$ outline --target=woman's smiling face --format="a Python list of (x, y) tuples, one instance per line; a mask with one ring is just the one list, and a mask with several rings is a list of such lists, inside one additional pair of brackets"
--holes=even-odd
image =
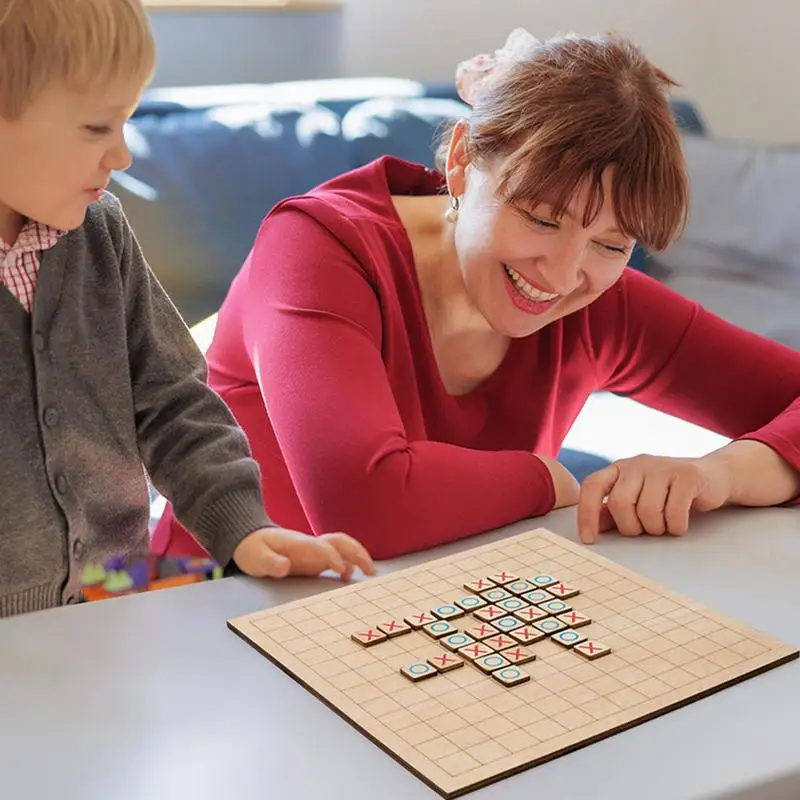
[[(548, 203), (541, 203), (535, 208), (507, 201), (498, 190), (499, 163), (482, 166), (458, 163), (458, 146), (456, 142), (448, 175), (451, 192), (459, 197), (459, 213), (454, 234), (454, 245), (465, 287), (471, 301), (494, 330), (510, 337), (524, 337), (589, 304), (619, 279), (629, 259), (635, 241), (620, 231), (611, 203), (605, 199), (588, 226), (582, 224), (591, 189), (587, 182), (576, 191), (564, 213), (557, 219)], [(613, 169), (609, 168), (602, 175), (602, 198), (612, 198)]]

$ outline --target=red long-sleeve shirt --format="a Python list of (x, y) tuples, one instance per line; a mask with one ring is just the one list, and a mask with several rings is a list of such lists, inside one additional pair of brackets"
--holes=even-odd
[[(453, 397), (444, 390), (433, 354), (409, 242), (390, 195), (440, 192), (440, 174), (388, 157), (333, 180), (306, 195), (284, 201), (269, 215), (220, 312), (216, 335), (208, 354), (211, 384), (223, 396), (246, 431), (262, 471), (265, 500), (271, 517), (283, 526), (314, 533), (344, 531), (362, 541), (377, 559), (419, 550), (550, 511), (555, 498), (548, 471), (532, 452), (554, 456), (590, 393), (608, 389), (732, 438), (747, 436), (770, 445), (800, 471), (800, 353), (734, 327), (643, 274), (628, 269), (617, 284), (589, 306), (524, 339), (513, 340), (500, 368), (467, 396)], [(156, 538), (162, 546), (171, 524), (171, 552), (191, 550), (185, 535), (168, 513)]]

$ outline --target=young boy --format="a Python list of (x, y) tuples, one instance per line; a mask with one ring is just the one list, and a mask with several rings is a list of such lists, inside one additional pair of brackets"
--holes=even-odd
[(0, 617), (76, 601), (84, 565), (113, 556), (147, 553), (149, 508), (145, 470), (185, 524), (220, 564), (234, 563), (247, 575), (280, 577), (334, 570), (348, 579), (356, 565), (366, 574), (375, 574), (370, 557), (360, 545), (344, 534), (316, 538), (274, 527), (263, 507), (258, 470), (243, 434), (220, 399), (205, 385), (205, 363), (186, 327), (145, 262), (117, 200), (104, 192), (113, 170), (125, 170), (131, 162), (122, 132), (154, 67), (154, 43), (140, 0), (0, 0), (0, 443)]

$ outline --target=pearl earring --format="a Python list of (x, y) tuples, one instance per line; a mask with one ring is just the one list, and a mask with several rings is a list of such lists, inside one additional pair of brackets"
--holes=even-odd
[(460, 204), (458, 197), (451, 195), (450, 208), (446, 211), (445, 216), (446, 220), (451, 223), (455, 223), (458, 219)]

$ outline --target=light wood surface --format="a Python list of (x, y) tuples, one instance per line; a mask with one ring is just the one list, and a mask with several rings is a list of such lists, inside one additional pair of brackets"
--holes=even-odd
[[(444, 797), (455, 797), (609, 736), (798, 657), (798, 650), (542, 528), (315, 597), (229, 620), (232, 629)], [(465, 597), (481, 598), (480, 607), (468, 613), (459, 608)], [(476, 632), (481, 627), (497, 626), (490, 639)], [(532, 632), (532, 640), (521, 648), (520, 630)]]

